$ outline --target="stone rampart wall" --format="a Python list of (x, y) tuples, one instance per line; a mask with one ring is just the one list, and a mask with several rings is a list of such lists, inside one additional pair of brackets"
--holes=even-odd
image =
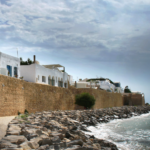
[(141, 105), (145, 105), (145, 100), (143, 96), (142, 98), (142, 94), (128, 93), (124, 93), (123, 96), (123, 101), (124, 105), (134, 106)]
[[(23, 113), (26, 108), (30, 113), (38, 112), (36, 111), (58, 110), (72, 110), (77, 108), (75, 104), (75, 95), (83, 92), (87, 92), (93, 95), (96, 99), (96, 103), (94, 107), (96, 109), (100, 108), (115, 107), (123, 106), (123, 102), (121, 94), (115, 93), (110, 93), (102, 90), (88, 89), (78, 89), (70, 87), (69, 89), (40, 84), (32, 83), (17, 79), (1, 75), (0, 76), (0, 116), (6, 116), (17, 115), (19, 110), (19, 112)], [(81, 108), (83, 107), (78, 107)]]

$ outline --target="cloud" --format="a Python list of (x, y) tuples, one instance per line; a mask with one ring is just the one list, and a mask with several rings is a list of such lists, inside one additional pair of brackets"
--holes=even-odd
[[(20, 47), (24, 52), (37, 50), (42, 51), (60, 51), (60, 53), (65, 53), (74, 57), (78, 57), (83, 59), (96, 61), (127, 61), (135, 53), (139, 58), (142, 52), (143, 58), (149, 51), (149, 30), (150, 32), (149, 23), (149, 18), (150, 2), (146, 0), (145, 1), (139, 0), (134, 1), (124, 0), (121, 1), (117, 0), (87, 0), (85, 3), (85, 0), (58, 0), (54, 1), (50, 0), (35, 0), (29, 1), (19, 0), (0, 0), (0, 6), (1, 10), (0, 15), (0, 38), (1, 48), (8, 47)], [(136, 61), (138, 59), (131, 59)], [(103, 55), (103, 58), (99, 57)]]

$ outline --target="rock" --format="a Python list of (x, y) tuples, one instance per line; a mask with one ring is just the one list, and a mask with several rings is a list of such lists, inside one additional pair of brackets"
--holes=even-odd
[(37, 137), (30, 140), (32, 142), (39, 143), (37, 144), (42, 145), (42, 138), (41, 137)]
[(3, 150), (25, 150), (22, 148), (3, 148), (5, 149), (0, 149)]
[(0, 141), (0, 149), (7, 148), (18, 149), (20, 145), (21, 149), (34, 149), (41, 150), (59, 148), (64, 148), (65, 150), (68, 145), (67, 149), (74, 150), (96, 150), (100, 149), (105, 150), (111, 149), (112, 150), (117, 150), (116, 145), (110, 142), (100, 139), (98, 139), (93, 136), (89, 135), (85, 135), (81, 130), (86, 131), (90, 131), (82, 124), (92, 125), (96, 126), (97, 122), (106, 123), (113, 119), (130, 118), (128, 117), (139, 115), (150, 111), (150, 107), (140, 106), (138, 107), (130, 106), (127, 107), (118, 107), (94, 110), (88, 110), (74, 111), (76, 110), (68, 111), (53, 111), (43, 112), (32, 114), (28, 117), (27, 116), (27, 121), (29, 121), (32, 123), (28, 123), (20, 118), (15, 119), (9, 124), (6, 137)]
[(64, 139), (65, 135), (61, 133), (56, 132), (52, 132), (51, 135), (53, 137), (58, 136), (62, 141)]
[(36, 130), (35, 133), (40, 136), (41, 135), (43, 134), (41, 130)]
[(10, 135), (20, 135), (21, 129), (19, 126), (20, 125), (14, 124), (16, 125), (13, 124), (12, 123), (7, 131), (7, 134)]
[(1, 139), (4, 140), (11, 142), (13, 144), (17, 144), (18, 145), (28, 140), (23, 136), (17, 136), (12, 135), (8, 136)]
[(52, 145), (52, 141), (50, 137), (49, 139), (49, 137), (45, 135), (41, 135), (40, 137), (42, 138), (42, 145), (48, 145), (46, 144), (51, 145)]
[(68, 143), (67, 144), (68, 147), (75, 145), (79, 145), (82, 146), (83, 145), (83, 141), (81, 140), (75, 140), (73, 141), (72, 141)]
[(66, 138), (70, 138), (73, 137), (74, 139), (74, 135), (72, 135), (68, 130), (65, 135)]
[(43, 150), (50, 149), (49, 145), (44, 145), (42, 146), (41, 146), (37, 149), (39, 150)]
[(11, 146), (12, 144), (10, 141), (2, 140), (0, 142), (0, 149)]
[(28, 142), (28, 144), (32, 149), (36, 149), (39, 148), (39, 144), (33, 141), (29, 141), (31, 142)]
[(72, 141), (66, 138), (64, 138), (63, 141), (65, 142), (69, 142)]
[(101, 139), (94, 139), (93, 142), (95, 143), (99, 143), (101, 147), (109, 147), (113, 149), (114, 150), (118, 150), (117, 146), (114, 144), (105, 140)]
[(99, 149), (97, 150), (101, 150), (101, 147), (99, 143), (95, 143), (94, 142), (93, 147)]
[(87, 132), (92, 132), (85, 127), (85, 126), (81, 126), (80, 129)]
[(29, 141), (30, 140), (33, 138), (38, 137), (38, 135), (33, 133), (34, 134), (30, 134), (26, 135), (26, 137)]
[(28, 142), (23, 142), (25, 143), (20, 144), (20, 147), (24, 149), (22, 150), (31, 150), (32, 149), (28, 144)]
[(61, 141), (59, 137), (60, 136), (55, 136), (51, 139), (53, 144), (60, 143)]

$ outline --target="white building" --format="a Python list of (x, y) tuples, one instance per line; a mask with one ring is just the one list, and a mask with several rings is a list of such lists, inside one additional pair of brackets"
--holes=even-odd
[(124, 93), (123, 87), (122, 89), (121, 87), (121, 83), (119, 82), (114, 82), (115, 87), (115, 91), (118, 93)]
[(115, 84), (109, 83), (111, 82), (107, 79), (100, 80), (98, 79), (96, 80), (95, 78), (92, 82), (92, 78), (91, 81), (87, 81), (91, 79), (88, 79), (87, 78), (83, 80), (80, 79), (77, 83), (77, 88), (93, 88), (98, 89), (98, 88), (108, 91), (113, 92), (122, 93), (124, 92), (122, 88), (120, 86), (120, 82), (115, 82)]
[[(64, 87), (68, 88), (68, 75), (65, 71), (65, 67), (58, 64), (48, 65), (42, 65), (35, 63), (36, 61), (34, 60), (34, 63), (30, 65), (21, 65), (20, 68), (20, 73), (24, 80), (30, 82), (44, 84), (48, 84), (53, 86)], [(64, 69), (63, 70), (59, 70), (60, 67)]]
[(12, 77), (19, 78), (20, 76), (20, 60), (19, 58), (8, 55), (1, 52), (0, 53), (0, 74)]

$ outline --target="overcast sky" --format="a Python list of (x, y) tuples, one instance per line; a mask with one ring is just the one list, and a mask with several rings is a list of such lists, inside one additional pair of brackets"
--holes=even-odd
[(0, 51), (17, 57), (17, 53), (16, 49), (18, 48), (19, 52), (19, 57), (22, 57), (24, 61), (28, 58), (34, 59), (33, 58), (34, 53), (38, 61), (42, 64), (60, 64), (65, 66), (66, 72), (73, 76), (74, 80), (88, 78), (104, 77), (109, 78), (113, 81), (120, 81), (123, 89), (127, 84), (132, 91), (140, 91), (145, 94), (146, 102), (150, 102), (150, 66), (149, 68), (150, 60), (150, 0), (0, 0)]

